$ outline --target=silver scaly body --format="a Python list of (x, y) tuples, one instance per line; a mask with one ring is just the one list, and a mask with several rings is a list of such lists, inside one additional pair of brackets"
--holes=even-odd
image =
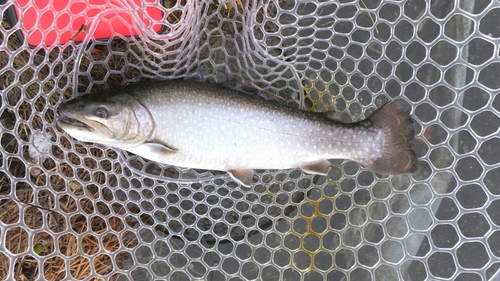
[[(367, 157), (380, 155), (381, 149), (382, 135), (380, 131), (342, 126), (331, 126), (335, 122), (317, 114), (292, 111), (285, 107), (276, 106), (271, 102), (250, 98), (223, 88), (217, 87), (217, 92), (211, 87), (194, 84), (199, 87), (175, 85), (166, 92), (161, 88), (151, 88), (148, 95), (137, 96), (149, 110), (155, 122), (153, 141), (165, 144), (178, 150), (174, 155), (142, 155), (146, 158), (178, 166), (210, 170), (255, 169), (280, 169), (297, 167), (323, 159), (346, 158), (361, 162)], [(140, 152), (132, 148), (131, 152)]]

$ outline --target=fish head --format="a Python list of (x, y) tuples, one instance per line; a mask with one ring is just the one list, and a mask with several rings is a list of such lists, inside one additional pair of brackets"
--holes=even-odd
[(138, 101), (135, 97), (126, 94), (122, 95), (113, 95), (107, 96), (103, 94), (98, 95), (92, 94), (75, 98), (63, 104), (59, 108), (59, 117), (57, 120), (57, 124), (72, 137), (85, 142), (92, 142), (114, 147), (125, 149), (140, 145), (147, 141), (152, 135), (155, 127), (153, 119), (149, 110)]

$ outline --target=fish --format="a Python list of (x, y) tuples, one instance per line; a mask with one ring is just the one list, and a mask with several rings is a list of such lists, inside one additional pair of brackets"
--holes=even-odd
[(245, 186), (251, 186), (255, 169), (269, 169), (276, 170), (301, 168), (305, 173), (326, 175), (332, 167), (330, 159), (346, 159), (354, 161), (378, 174), (387, 175), (416, 172), (417, 168), (417, 158), (413, 148), (415, 129), (409, 106), (403, 99), (397, 99), (383, 105), (367, 118), (359, 122), (343, 123), (331, 114), (305, 111), (276, 102), (266, 100), (258, 96), (245, 94), (216, 84), (181, 80), (141, 82), (78, 97), (60, 104), (57, 122), (59, 127), (72, 137), (83, 142), (90, 142), (125, 150), (142, 157), (159, 163), (195, 169), (225, 171), (237, 182)]

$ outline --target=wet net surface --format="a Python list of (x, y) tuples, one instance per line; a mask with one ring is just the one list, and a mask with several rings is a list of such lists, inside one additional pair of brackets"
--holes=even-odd
[[(108, 5), (120, 7), (92, 15), (65, 7), (55, 10), (43, 4), (32, 8), (23, 1), (0, 4), (3, 19), (0, 31), (0, 280), (421, 280), (498, 280), (500, 264), (500, 112), (499, 83), (500, 3), (488, 0), (466, 1), (320, 1), (301, 3), (291, 0), (269, 1), (171, 1), (107, 1)], [(252, 188), (241, 187), (223, 174), (155, 164), (125, 152), (72, 139), (55, 125), (54, 116), (60, 104), (71, 97), (140, 80), (192, 77), (211, 82), (239, 81), (285, 99), (290, 105), (313, 111), (337, 110), (346, 121), (361, 120), (390, 99), (403, 98), (411, 105), (417, 131), (416, 152), (420, 158), (418, 171), (412, 175), (380, 176), (349, 161), (333, 160), (332, 164), (344, 166), (331, 170), (327, 177), (306, 175), (299, 170), (257, 171)], [(6, 16), (16, 8), (24, 16), (53, 14), (54, 19), (69, 14), (83, 18), (85, 27), (7, 25)], [(121, 21), (133, 37), (116, 34), (113, 39), (90, 40), (96, 29), (95, 19), (110, 27)], [(48, 46), (31, 46), (18, 35), (30, 36), (38, 32), (56, 39)], [(157, 5), (161, 15), (147, 10), (150, 5)], [(76, 34), (81, 42), (70, 40)]]

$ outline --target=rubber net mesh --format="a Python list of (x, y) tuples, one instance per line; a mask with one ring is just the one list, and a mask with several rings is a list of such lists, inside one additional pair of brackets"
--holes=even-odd
[[(101, 0), (60, 5), (63, 1), (8, 1), (0, 6), (2, 21), (0, 37), (0, 280), (413, 280), (500, 280), (500, 98), (497, 94), (500, 87), (500, 2), (489, 0), (426, 1), (422, 0), (398, 1), (365, 0), (316, 1), (272, 0), (203, 1)], [(204, 81), (248, 86), (285, 99), (290, 105), (312, 111), (338, 110), (346, 122), (361, 120), (390, 99), (401, 98), (411, 104), (416, 126), (416, 152), (420, 158), (417, 173), (383, 177), (350, 161), (332, 160), (333, 165), (343, 165), (324, 176), (310, 176), (299, 170), (257, 171), (252, 188), (241, 187), (223, 173), (160, 165), (119, 150), (74, 140), (53, 122), (59, 105), (71, 97), (142, 80), (194, 77)], [(98, 28), (112, 30), (109, 39), (95, 39)], [(7, 16), (15, 13), (21, 21), (7, 23)], [(71, 19), (79, 19), (79, 24), (66, 24)], [(121, 25), (126, 32), (113, 30)]]

